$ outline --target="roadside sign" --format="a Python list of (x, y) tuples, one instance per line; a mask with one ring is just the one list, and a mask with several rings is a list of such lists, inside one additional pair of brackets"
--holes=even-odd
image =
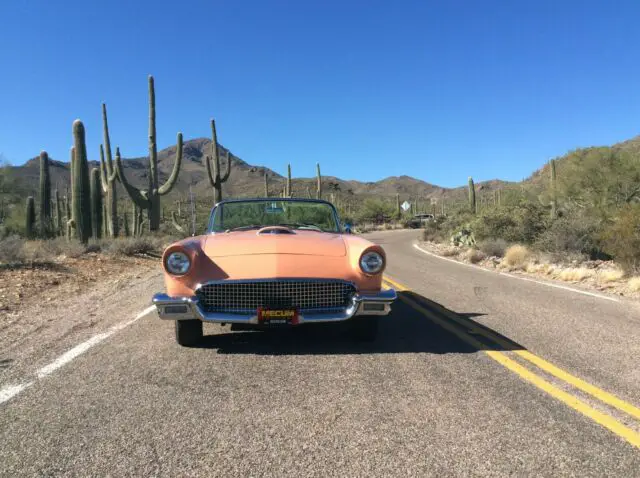
[(402, 209), (406, 212), (411, 206), (410, 202), (404, 201), (401, 206)]

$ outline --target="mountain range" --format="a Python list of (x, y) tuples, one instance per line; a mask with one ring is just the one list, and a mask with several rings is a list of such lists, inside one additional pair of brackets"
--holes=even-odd
[[(427, 201), (432, 198), (452, 200), (463, 200), (467, 193), (467, 185), (454, 188), (443, 188), (409, 176), (391, 176), (376, 182), (363, 182), (355, 180), (346, 180), (331, 176), (322, 176), (323, 196), (327, 197), (333, 192), (343, 197), (355, 196), (360, 199), (368, 197), (394, 197), (398, 193), (402, 200), (416, 198)], [(263, 166), (251, 165), (231, 153), (231, 173), (228, 181), (223, 184), (223, 197), (264, 196), (264, 175), (268, 178), (270, 196), (277, 196), (282, 192), (286, 178), (270, 169)], [(183, 159), (178, 180), (171, 194), (186, 196), (191, 188), (196, 197), (213, 197), (212, 188), (209, 183), (204, 160), (211, 152), (211, 139), (197, 138), (185, 142), (183, 148)], [(125, 173), (130, 182), (139, 187), (146, 188), (148, 181), (148, 158), (138, 157), (123, 159)], [(27, 161), (24, 165), (11, 167), (15, 176), (35, 192), (39, 182), (39, 158), (35, 157)], [(52, 159), (50, 168), (52, 188), (62, 191), (69, 187), (69, 163)], [(295, 177), (296, 167), (295, 162), (292, 166), (293, 173), (292, 188), (295, 197), (315, 197), (316, 177)], [(170, 174), (175, 160), (176, 146), (158, 151), (159, 175), (162, 184)], [(519, 183), (495, 180), (476, 183), (477, 190), (484, 193)], [(640, 153), (640, 135), (632, 139), (613, 145), (612, 149)], [(548, 168), (544, 165), (523, 181), (527, 183), (536, 183), (544, 180)], [(228, 150), (218, 144), (222, 170), (226, 170), (227, 164), (225, 157)], [(90, 161), (90, 167), (98, 167), (98, 161)], [(558, 159), (560, 164), (567, 155)]]

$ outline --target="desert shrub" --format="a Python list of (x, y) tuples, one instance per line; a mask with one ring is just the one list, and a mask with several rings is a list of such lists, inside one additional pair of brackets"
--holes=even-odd
[(521, 240), (520, 234), (517, 232), (518, 224), (509, 208), (497, 208), (499, 209), (487, 210), (482, 213), (472, 222), (472, 226), (477, 239), (481, 241), (486, 239), (495, 238), (499, 238), (508, 241), (515, 242)]
[(545, 252), (558, 253), (578, 253), (586, 255), (592, 258), (603, 258), (601, 248), (598, 241), (599, 227), (599, 223), (593, 218), (582, 216), (569, 215), (557, 219), (550, 224), (549, 228), (542, 232), (537, 239), (535, 243), (535, 247)]
[(5, 264), (21, 263), (25, 261), (26, 257), (24, 249), (25, 240), (17, 235), (14, 235), (0, 239), (0, 263)]
[(121, 256), (150, 255), (157, 255), (161, 254), (165, 247), (172, 241), (169, 239), (157, 236), (141, 236), (143, 237), (131, 238), (133, 237), (115, 239), (102, 246), (102, 250), (107, 253), (112, 255)]
[(635, 292), (639, 292), (640, 290), (640, 277), (634, 277), (630, 279), (629, 278), (628, 285), (631, 290)]
[(450, 248), (444, 249), (441, 253), (441, 255), (445, 257), (450, 257), (455, 256), (459, 253), (459, 249), (454, 247), (448, 247)]
[(486, 255), (481, 251), (477, 249), (473, 248), (468, 248), (463, 255), (464, 259), (473, 264), (476, 264), (480, 262), (486, 258)]
[(601, 236), (605, 252), (613, 256), (616, 261), (623, 269), (626, 273), (632, 273), (640, 271), (640, 204), (633, 204), (622, 208), (614, 220), (604, 231)]
[(366, 199), (357, 214), (358, 222), (371, 222), (375, 224), (381, 224), (390, 220), (395, 214), (394, 206), (390, 203), (379, 199)]
[(548, 212), (542, 205), (522, 200), (517, 205), (506, 207), (498, 207), (485, 210), (472, 220), (470, 226), (477, 240), (496, 238), (504, 239), (508, 242), (516, 242), (530, 244), (548, 227)]
[(423, 240), (427, 241), (436, 242), (444, 242), (446, 235), (446, 231), (444, 226), (446, 221), (444, 217), (438, 217), (433, 220), (429, 221), (425, 223), (424, 228), (422, 235)]
[(485, 239), (478, 244), (478, 249), (488, 256), (503, 257), (508, 246), (508, 242), (503, 239), (499, 238), (492, 238), (488, 239)]
[(524, 267), (529, 260), (531, 256), (529, 249), (525, 246), (521, 245), (513, 245), (506, 250), (504, 257), (504, 262), (508, 265), (512, 267), (516, 267), (520, 268)]

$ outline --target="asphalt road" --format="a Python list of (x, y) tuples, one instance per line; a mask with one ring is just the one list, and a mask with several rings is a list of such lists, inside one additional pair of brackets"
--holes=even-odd
[(207, 325), (203, 347), (183, 349), (174, 343), (173, 325), (148, 314), (128, 323), (149, 305), (150, 294), (163, 286), (160, 277), (134, 286), (120, 306), (118, 293), (101, 313), (119, 319), (115, 326), (91, 331), (86, 342), (64, 355), (51, 351), (50, 367), (21, 365), (18, 373), (0, 369), (0, 437), (0, 476), (9, 476), (508, 476), (640, 476), (640, 351), (640, 307), (630, 300), (613, 301), (487, 272), (428, 256), (411, 246), (416, 232), (378, 233), (370, 237), (383, 245), (389, 256), (388, 278), (403, 291), (392, 313), (384, 322), (376, 343), (354, 345), (337, 326), (269, 333), (230, 332), (228, 328)]

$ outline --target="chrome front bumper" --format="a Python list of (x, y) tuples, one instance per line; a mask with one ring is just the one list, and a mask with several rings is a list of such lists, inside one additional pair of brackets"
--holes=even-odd
[[(197, 296), (173, 298), (163, 293), (154, 294), (153, 301), (160, 319), (175, 320), (182, 320), (197, 319), (208, 322), (224, 323), (259, 324), (257, 314), (246, 314), (206, 312), (200, 307)], [(386, 289), (374, 294), (358, 294), (354, 295), (348, 307), (340, 312), (321, 313), (315, 312), (305, 315), (305, 311), (301, 310), (299, 314), (298, 323), (312, 323), (344, 321), (358, 315), (388, 315), (391, 310), (391, 303), (398, 297), (394, 289)]]

